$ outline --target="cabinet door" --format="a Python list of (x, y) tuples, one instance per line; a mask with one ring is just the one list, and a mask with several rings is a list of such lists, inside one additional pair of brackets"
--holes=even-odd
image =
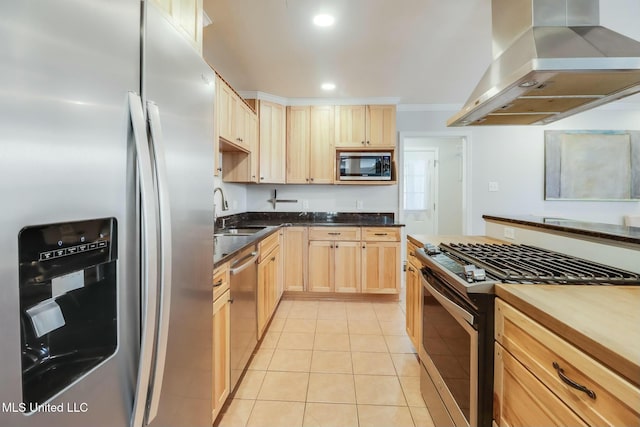
[(396, 143), (396, 109), (394, 105), (371, 105), (367, 107), (367, 124), (366, 147), (395, 147)]
[(361, 242), (339, 241), (333, 242), (334, 248), (334, 284), (336, 292), (360, 292), (361, 286)]
[(335, 168), (335, 151), (334, 140), (335, 136), (334, 123), (335, 114), (333, 106), (313, 106), (310, 112), (310, 139), (309, 158), (308, 162), (309, 166), (309, 182), (313, 184), (330, 184), (334, 182)]
[(235, 118), (237, 101), (237, 97), (233, 91), (222, 79), (218, 79), (218, 83), (217, 106), (216, 104), (219, 130), (219, 137), (220, 137), (230, 142), (234, 142), (236, 137), (235, 134)]
[(283, 286), (285, 291), (302, 291), (306, 290), (306, 284), (308, 238), (307, 227), (286, 227), (284, 230), (284, 254), (283, 258), (284, 270)]
[(366, 143), (366, 106), (335, 106), (335, 147), (364, 147)]
[(213, 390), (213, 420), (218, 415), (225, 402), (230, 392), (230, 292), (227, 290), (223, 295), (216, 299), (213, 305)]
[(258, 182), (259, 166), (259, 152), (258, 129), (258, 118), (256, 114), (249, 109), (247, 109), (245, 121), (245, 135), (248, 139), (248, 144), (250, 152), (249, 157), (249, 172), (248, 181), (256, 183)]
[(400, 255), (400, 242), (365, 242), (363, 245), (364, 258), (363, 265), (363, 283), (362, 292), (373, 293), (398, 293), (399, 287)]
[(287, 148), (286, 183), (301, 184), (309, 183), (309, 158), (310, 136), (310, 107), (302, 106), (294, 106), (292, 107), (287, 107)]
[(308, 250), (308, 290), (312, 292), (334, 292), (334, 263), (333, 248), (334, 242), (330, 241), (309, 241)]
[(496, 343), (495, 348), (494, 401), (494, 411), (495, 423), (500, 426), (587, 426), (585, 422), (572, 411), (508, 352), (500, 344)]
[(260, 101), (259, 114), (259, 128), (260, 183), (285, 183), (286, 177), (285, 169), (286, 153), (286, 120), (285, 107), (281, 105), (265, 101)]
[(407, 333), (413, 344), (415, 349), (419, 348), (420, 339), (419, 334), (420, 320), (420, 288), (421, 284), (420, 277), (420, 272), (413, 266), (409, 263), (406, 273), (406, 328)]

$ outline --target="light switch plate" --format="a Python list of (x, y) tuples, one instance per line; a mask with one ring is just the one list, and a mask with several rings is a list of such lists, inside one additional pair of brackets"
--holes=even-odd
[(499, 191), (499, 187), (498, 182), (492, 181), (491, 180), (488, 184), (488, 191), (491, 192), (495, 192)]
[(356, 209), (363, 209), (363, 201), (361, 200), (356, 200)]

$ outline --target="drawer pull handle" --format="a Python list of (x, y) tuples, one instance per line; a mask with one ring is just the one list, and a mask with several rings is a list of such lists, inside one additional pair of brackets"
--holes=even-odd
[(338, 232), (328, 232), (329, 235), (339, 235), (342, 233)]
[(375, 233), (376, 236), (384, 236), (388, 235), (388, 233)]
[(221, 286), (223, 283), (223, 279), (221, 279), (215, 283), (214, 283), (213, 287), (215, 287), (213, 288)]
[(558, 363), (554, 361), (553, 366), (556, 370), (559, 376), (563, 382), (572, 387), (587, 394), (591, 399), (596, 399), (596, 393), (593, 391), (582, 385), (581, 385), (567, 377), (564, 373), (564, 370), (560, 367)]

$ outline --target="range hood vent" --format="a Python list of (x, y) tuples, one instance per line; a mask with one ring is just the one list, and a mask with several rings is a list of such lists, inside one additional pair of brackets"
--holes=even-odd
[(543, 125), (633, 94), (640, 92), (640, 42), (603, 27), (599, 25), (599, 0), (492, 0), (493, 61), (462, 110), (447, 121), (447, 126), (492, 125)]

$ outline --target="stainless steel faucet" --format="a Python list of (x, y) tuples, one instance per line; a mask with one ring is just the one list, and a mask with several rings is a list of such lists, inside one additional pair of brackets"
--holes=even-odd
[(228, 211), (229, 209), (228, 204), (225, 198), (224, 193), (221, 187), (217, 187), (215, 188), (214, 189), (214, 221), (216, 220), (215, 203), (215, 194), (218, 190), (219, 191), (221, 195), (222, 207), (222, 211)]

